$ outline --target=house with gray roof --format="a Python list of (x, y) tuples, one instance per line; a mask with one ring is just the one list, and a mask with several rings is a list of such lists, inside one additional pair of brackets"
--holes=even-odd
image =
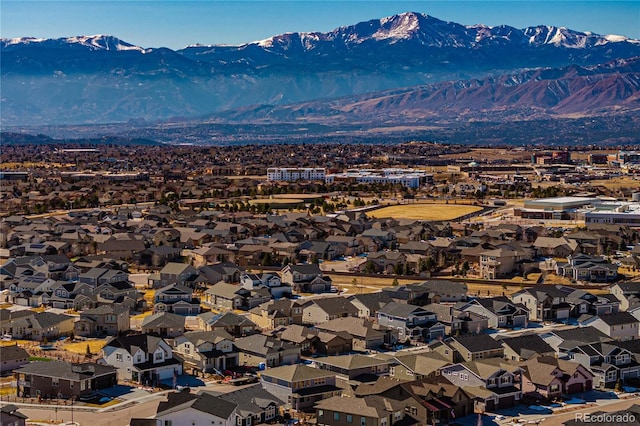
[(200, 313), (200, 300), (196, 298), (193, 298), (193, 289), (174, 283), (157, 290), (154, 295), (154, 313), (163, 312), (169, 312), (181, 315), (196, 315)]
[(268, 392), (259, 384), (257, 384), (235, 391), (227, 393), (221, 393), (217, 396), (226, 401), (237, 404), (236, 426), (251, 426), (254, 424), (261, 424), (268, 423), (278, 415), (279, 411), (279, 407), (286, 405), (286, 402)]
[(141, 324), (141, 329), (143, 333), (157, 336), (165, 338), (173, 338), (184, 334), (186, 320), (185, 316), (175, 314), (167, 312), (160, 312), (145, 317)]
[(167, 401), (160, 402), (154, 419), (162, 425), (180, 425), (185, 424), (231, 426), (237, 426), (237, 404), (223, 399), (207, 392), (196, 394), (188, 392), (176, 392), (167, 394)]
[(439, 322), (436, 314), (419, 306), (394, 302), (390, 302), (379, 310), (377, 316), (378, 324), (385, 327), (397, 329), (399, 334), (398, 338), (401, 342), (409, 339), (413, 341), (429, 341), (440, 338), (445, 337), (445, 325)]
[(31, 362), (14, 371), (17, 382), (16, 394), (25, 397), (34, 397), (39, 396), (51, 398), (76, 399), (85, 394), (117, 385), (116, 369), (110, 366), (90, 363), (74, 364), (61, 361), (51, 361), (49, 362)]
[(118, 372), (118, 379), (148, 385), (157, 385), (163, 380), (170, 380), (176, 375), (182, 374), (182, 363), (173, 356), (173, 350), (167, 341), (160, 337), (143, 334), (130, 334), (111, 338), (102, 349), (102, 356), (105, 363), (116, 368)]
[(9, 346), (0, 346), (0, 374), (2, 374), (13, 371), (14, 369), (18, 368), (23, 365), (28, 364), (30, 355), (25, 349), (16, 344)]
[(309, 299), (310, 303), (302, 308), (302, 321), (306, 324), (318, 324), (338, 318), (357, 317), (359, 310), (350, 302), (348, 298), (339, 296), (332, 296), (328, 297), (320, 297)]
[(313, 407), (316, 402), (342, 394), (341, 389), (336, 386), (336, 373), (303, 365), (298, 364), (267, 369), (261, 373), (260, 377), (262, 386), (265, 390), (286, 402), (285, 408), (289, 408), (298, 411), (305, 410)]
[(217, 330), (215, 331), (198, 331), (188, 332), (175, 338), (174, 343), (174, 348), (175, 354), (183, 359), (185, 370), (190, 369), (194, 375), (205, 373), (214, 373), (223, 374), (225, 370), (235, 367), (239, 365), (238, 353), (234, 346), (233, 337), (224, 330)]
[(621, 311), (613, 313), (593, 316), (580, 322), (584, 326), (590, 326), (595, 328), (614, 339), (615, 340), (628, 340), (637, 339), (640, 335), (639, 329), (640, 321), (630, 313)]
[(395, 363), (392, 358), (384, 359), (357, 354), (350, 354), (348, 355), (341, 355), (316, 358), (314, 361), (316, 368), (322, 369), (334, 372), (338, 375), (350, 380), (357, 380), (363, 382), (375, 381), (379, 375), (387, 375), (391, 365)]
[(211, 311), (203, 313), (198, 316), (199, 326), (200, 330), (206, 331), (210, 331), (219, 329), (223, 329), (233, 336), (240, 337), (253, 334), (257, 332), (257, 327), (255, 323), (245, 315), (239, 315), (233, 312), (216, 313)]
[(258, 367), (262, 364), (267, 367), (274, 367), (293, 364), (297, 363), (300, 359), (301, 349), (298, 345), (269, 336), (261, 334), (253, 334), (255, 335), (237, 338), (234, 343), (239, 352), (239, 361), (240, 365), (245, 365), (254, 367)]
[(492, 328), (505, 328), (526, 327), (528, 322), (529, 315), (529, 311), (524, 305), (513, 302), (504, 296), (499, 296), (488, 298), (476, 298), (472, 299), (467, 302), (460, 302), (455, 307), (456, 311), (469, 312), (477, 314), (487, 318), (488, 326)]
[(113, 304), (111, 305), (102, 305), (92, 309), (85, 310), (80, 313), (80, 317), (74, 324), (74, 332), (75, 336), (90, 337), (109, 335), (112, 336), (125, 331), (130, 330), (130, 310), (125, 306)]

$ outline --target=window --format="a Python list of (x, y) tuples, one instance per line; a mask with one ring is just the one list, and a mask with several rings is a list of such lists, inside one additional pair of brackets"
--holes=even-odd
[(324, 415), (324, 411), (320, 409), (319, 411), (318, 409), (318, 416), (321, 417)]
[(123, 355), (120, 353), (116, 353), (116, 361), (121, 362), (123, 361)]
[(52, 385), (55, 386), (59, 386), (59, 378), (52, 378)]
[(551, 385), (550, 388), (550, 392), (558, 392), (559, 390), (559, 385), (555, 384), (557, 385)]
[(170, 420), (165, 420), (164, 422), (164, 426), (172, 426), (172, 421)]
[(353, 421), (353, 416), (349, 414), (348, 415), (347, 413), (346, 418), (347, 423), (352, 423)]
[(161, 352), (156, 352), (154, 356), (154, 359), (157, 361), (159, 361), (163, 359), (163, 353)]
[(387, 418), (385, 417), (386, 418), (382, 418), (380, 424), (382, 426), (387, 426)]
[(366, 426), (366, 417), (361, 417), (360, 421), (361, 425), (362, 426)]
[(339, 421), (340, 419), (340, 413), (336, 412), (335, 411), (333, 417), (335, 421)]

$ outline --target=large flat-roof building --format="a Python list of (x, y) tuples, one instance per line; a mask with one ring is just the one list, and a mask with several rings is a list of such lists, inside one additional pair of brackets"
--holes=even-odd
[(302, 180), (325, 180), (326, 170), (323, 168), (299, 168), (277, 167), (272, 167), (267, 169), (267, 179), (270, 181), (281, 181), (292, 182)]
[(379, 170), (373, 169), (350, 169), (345, 172), (327, 175), (325, 179), (325, 183), (344, 182), (351, 182), (365, 184), (388, 184), (386, 183), (399, 184), (408, 188), (417, 188), (424, 184), (429, 184), (433, 183), (433, 175), (428, 174), (423, 171), (415, 169), (395, 168), (388, 168)]

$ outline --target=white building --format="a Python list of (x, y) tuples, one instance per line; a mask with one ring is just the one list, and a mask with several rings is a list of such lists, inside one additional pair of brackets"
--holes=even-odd
[(326, 170), (323, 168), (295, 168), (277, 167), (267, 168), (267, 179), (270, 181), (285, 181), (290, 182), (302, 180), (325, 180)]
[(171, 379), (175, 376), (182, 374), (182, 365), (179, 360), (174, 358), (171, 346), (163, 338), (144, 334), (113, 337), (102, 349), (104, 361), (118, 370), (118, 380), (123, 380), (150, 385), (156, 385), (159, 381)]
[(584, 219), (586, 224), (594, 223), (601, 224), (627, 225), (633, 227), (640, 227), (640, 203), (636, 202), (603, 202), (601, 203), (594, 203), (591, 208), (582, 210), (581, 213), (584, 213)]
[(365, 184), (383, 184), (387, 183), (398, 184), (408, 188), (418, 188), (422, 183), (433, 183), (433, 176), (422, 171), (414, 169), (409, 169), (390, 168), (381, 170), (369, 169), (350, 169), (342, 173), (326, 175), (325, 183), (333, 183), (337, 181), (348, 181)]

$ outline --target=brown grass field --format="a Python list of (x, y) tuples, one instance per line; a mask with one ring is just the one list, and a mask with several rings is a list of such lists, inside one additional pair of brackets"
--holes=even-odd
[(408, 204), (406, 205), (395, 205), (386, 207), (373, 211), (367, 213), (368, 216), (376, 218), (390, 218), (403, 219), (426, 220), (453, 220), (459, 217), (482, 210), (476, 206), (452, 204)]
[(83, 355), (86, 354), (87, 343), (88, 344), (92, 354), (96, 354), (100, 352), (106, 343), (107, 339), (97, 339), (95, 340), (84, 341), (65, 344), (63, 347), (64, 350), (70, 352)]

